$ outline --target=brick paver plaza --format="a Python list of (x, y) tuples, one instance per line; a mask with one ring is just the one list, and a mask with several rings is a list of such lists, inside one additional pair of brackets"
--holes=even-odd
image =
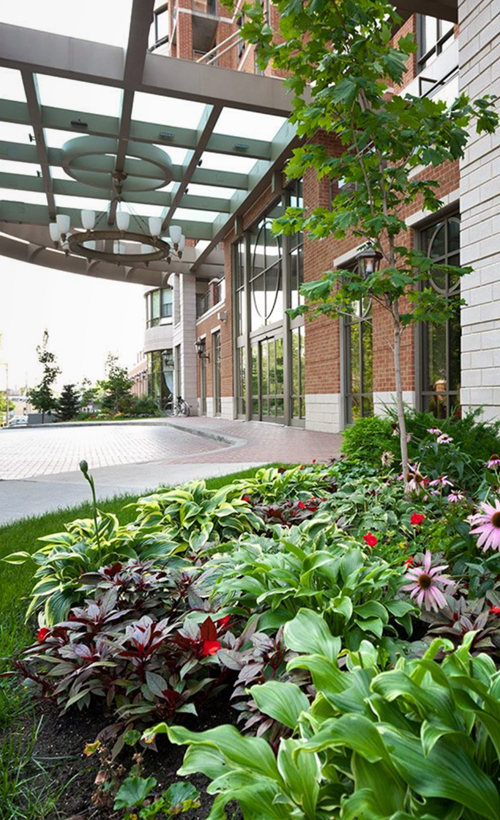
[(309, 463), (314, 459), (325, 461), (339, 453), (340, 436), (256, 422), (225, 421), (220, 419), (196, 417), (120, 424), (63, 426), (53, 425), (42, 428), (0, 430), (0, 524), (19, 518), (77, 504), (88, 500), (89, 490), (79, 469), (79, 460), (86, 459), (96, 482), (98, 498), (103, 499), (126, 493), (139, 495), (160, 486), (239, 471), (255, 465), (273, 462), (288, 463)]

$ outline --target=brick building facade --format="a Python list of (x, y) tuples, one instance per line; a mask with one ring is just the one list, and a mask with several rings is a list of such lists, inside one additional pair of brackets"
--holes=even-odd
[[(318, 279), (325, 270), (355, 264), (356, 245), (350, 240), (291, 238), (272, 239), (269, 220), (291, 202), (303, 200), (305, 207), (328, 206), (337, 189), (335, 184), (308, 171), (300, 189), (287, 183), (284, 173), (274, 175), (272, 184), (224, 236), (224, 264), (216, 301), (210, 290), (200, 301), (201, 280), (192, 286), (194, 300), (198, 291), (196, 321), (190, 308), (187, 345), (198, 341), (197, 373), (186, 376), (183, 361), (188, 349), (178, 352), (175, 376), (177, 390), (190, 396), (195, 412), (298, 425), (334, 433), (359, 416), (382, 412), (392, 403), (394, 387), (393, 353), (386, 339), (391, 335), (388, 319), (380, 305), (362, 305), (354, 320), (290, 320), (285, 310), (295, 304), (297, 283)], [(443, 416), (464, 406), (486, 405), (485, 417), (498, 417), (500, 401), (500, 382), (491, 369), (500, 362), (500, 349), (496, 273), (482, 254), (493, 256), (498, 247), (498, 234), (494, 237), (494, 216), (498, 214), (498, 166), (499, 136), (473, 139), (460, 170), (459, 163), (446, 163), (436, 169), (417, 169), (416, 174), (437, 179), (444, 210), (431, 216), (415, 206), (405, 217), (409, 228), (402, 239), (406, 244), (427, 249), (437, 260), (479, 265), (481, 270), (464, 280), (462, 291), (469, 304), (442, 328), (424, 326), (404, 332), (402, 348), (403, 386), (406, 403)], [(449, 21), (412, 14), (396, 35), (414, 33), (420, 48), (410, 61), (403, 87), (413, 93), (452, 99), (460, 86), (477, 96), (500, 82), (493, 58), (500, 47), (499, 25), (488, 2), (463, 2), (460, 11), (463, 18), (461, 29)], [(181, 0), (160, 7), (158, 13), (167, 15), (172, 36), (158, 46), (171, 56), (211, 63), (241, 71), (254, 71), (253, 50), (238, 38), (239, 14), (232, 17), (218, 3)], [(323, 134), (318, 135), (333, 155), (340, 150), (333, 137)], [(457, 301), (458, 292), (451, 284), (438, 281), (435, 285)], [(471, 41), (485, 51), (483, 64), (465, 43)], [(487, 46), (477, 42), (481, 20), (484, 24)], [(484, 206), (477, 206), (487, 185), (490, 193)], [(268, 2), (266, 12), (275, 23), (276, 9)], [(465, 206), (465, 223), (460, 231), (460, 212)], [(179, 328), (184, 320), (181, 310), (178, 314)]]

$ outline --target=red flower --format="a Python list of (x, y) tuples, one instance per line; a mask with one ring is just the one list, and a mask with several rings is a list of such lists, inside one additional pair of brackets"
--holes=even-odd
[(409, 568), (413, 566), (414, 564), (414, 556), (410, 555), (408, 559), (407, 559), (403, 562), (405, 566)]
[(47, 636), (50, 631), (51, 630), (45, 627), (43, 627), (38, 631), (37, 636), (37, 638), (40, 643), (44, 642)]
[(248, 503), (250, 503), (250, 497), (246, 495), (244, 495), (243, 497), (242, 495), (242, 500)]
[(230, 614), (225, 616), (217, 620), (216, 623), (219, 629), (222, 629), (228, 626), (231, 618)]
[(304, 509), (306, 508), (306, 504), (302, 501), (299, 501), (298, 504), (298, 508), (300, 509)]
[(300, 470), (303, 470), (304, 469), (304, 465), (301, 465), (300, 468)]
[(373, 547), (378, 543), (378, 539), (370, 532), (365, 535), (361, 536), (365, 542), (369, 547)]
[(496, 615), (500, 615), (500, 607), (498, 606), (491, 606), (489, 610), (489, 612)]
[(312, 463), (315, 464), (317, 460), (316, 459), (312, 459)]
[(413, 513), (411, 517), (410, 521), (412, 525), (417, 526), (419, 525), (425, 520), (426, 516), (422, 514), (417, 513)]
[(203, 643), (201, 653), (202, 656), (215, 655), (221, 647), (221, 643), (216, 640), (204, 640)]

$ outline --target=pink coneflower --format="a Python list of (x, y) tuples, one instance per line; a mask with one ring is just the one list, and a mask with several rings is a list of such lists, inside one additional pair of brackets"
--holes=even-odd
[(382, 466), (387, 467), (389, 467), (393, 461), (394, 460), (394, 456), (392, 452), (388, 451), (384, 451), (382, 454), (381, 459)]
[(500, 457), (496, 454), (492, 454), (490, 457), (489, 461), (486, 463), (486, 467), (490, 469), (496, 469), (499, 465), (500, 467)]
[(427, 432), (430, 433), (434, 435), (442, 435), (442, 431), (438, 428), (434, 427), (433, 428), (429, 428), (428, 427)]
[(478, 547), (482, 547), (484, 552), (491, 548), (500, 551), (500, 502), (497, 498), (494, 506), (484, 502), (480, 505), (484, 512), (476, 514), (470, 517), (470, 523), (476, 528), (470, 530), (471, 534), (479, 534)]
[(402, 587), (402, 590), (410, 592), (410, 597), (415, 599), (417, 604), (422, 608), (422, 603), (427, 610), (434, 609), (436, 612), (447, 605), (441, 585), (452, 585), (453, 581), (443, 575), (438, 574), (443, 570), (447, 569), (447, 565), (431, 567), (432, 559), (431, 551), (427, 550), (424, 557), (424, 563), (420, 566), (414, 566), (410, 568), (405, 576), (409, 583)]
[(465, 498), (465, 493), (459, 490), (452, 490), (447, 497), (448, 502), (454, 503), (458, 503), (464, 500)]
[(436, 479), (430, 482), (430, 486), (433, 486), (442, 487), (448, 486), (453, 487), (452, 482), (449, 481), (447, 475), (443, 475), (445, 476), (440, 476)]
[(444, 433), (441, 433), (437, 438), (437, 443), (440, 444), (450, 443), (453, 441), (453, 437), (450, 436)]
[(424, 477), (420, 472), (418, 463), (415, 465), (409, 465), (408, 469), (408, 473), (406, 475), (406, 483), (409, 491), (414, 492), (418, 495), (425, 485), (426, 481)]

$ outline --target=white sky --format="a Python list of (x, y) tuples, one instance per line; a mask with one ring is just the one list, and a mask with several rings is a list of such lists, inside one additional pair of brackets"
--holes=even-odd
[[(0, 362), (7, 362), (9, 369), (9, 387), (33, 386), (41, 379), (41, 367), (37, 361), (36, 348), (42, 341), (44, 330), (49, 332), (48, 349), (55, 354), (62, 371), (56, 386), (60, 388), (64, 383), (78, 383), (86, 376), (93, 381), (104, 376), (104, 363), (109, 350), (118, 355), (122, 366), (131, 367), (137, 361), (137, 354), (143, 347), (145, 323), (144, 286), (114, 282), (40, 267), (0, 256)], [(0, 368), (0, 389), (5, 389), (5, 366)]]
[[(49, 331), (49, 349), (55, 353), (62, 372), (56, 387), (79, 381), (85, 376), (93, 381), (103, 376), (104, 362), (109, 351), (116, 353), (124, 366), (132, 367), (143, 345), (145, 322), (143, 287), (80, 276), (19, 262), (0, 256), (0, 361), (9, 363), (9, 387), (32, 386), (39, 381), (41, 369), (36, 356), (36, 345), (41, 344), (44, 330)], [(126, 47), (128, 38), (132, 0), (85, 0), (84, 5), (78, 0), (22, 0), (15, 2), (0, 3), (0, 22)], [(69, 98), (79, 110), (118, 114), (121, 94), (119, 90), (38, 75), (39, 91), (42, 104), (58, 106)], [(204, 108), (201, 104), (176, 100), (167, 100), (140, 93), (135, 96), (133, 117), (157, 122), (163, 105), (165, 122), (172, 121), (196, 126)], [(272, 138), (284, 119), (225, 108), (214, 131), (240, 137)], [(203, 162), (205, 168), (248, 172), (255, 161), (242, 157), (231, 157), (205, 152)], [(23, 101), (25, 97), (19, 73), (3, 69), (0, 73), (0, 97)], [(0, 124), (0, 139), (27, 142), (29, 129), (24, 125)], [(35, 202), (38, 195), (42, 204), (46, 202), (45, 195), (11, 190), (0, 192), (0, 198)], [(66, 141), (68, 132), (46, 131), (47, 144), (56, 147)], [(192, 194), (228, 196), (234, 192), (192, 185)], [(38, 166), (15, 169), (11, 162), (1, 171), (35, 173)], [(211, 221), (215, 213), (190, 211), (190, 217)], [(173, 149), (172, 161), (181, 163), (186, 152)], [(5, 368), (0, 365), (0, 390), (5, 388)], [(55, 203), (60, 209), (68, 205), (60, 194)], [(59, 168), (54, 176), (68, 178)]]

